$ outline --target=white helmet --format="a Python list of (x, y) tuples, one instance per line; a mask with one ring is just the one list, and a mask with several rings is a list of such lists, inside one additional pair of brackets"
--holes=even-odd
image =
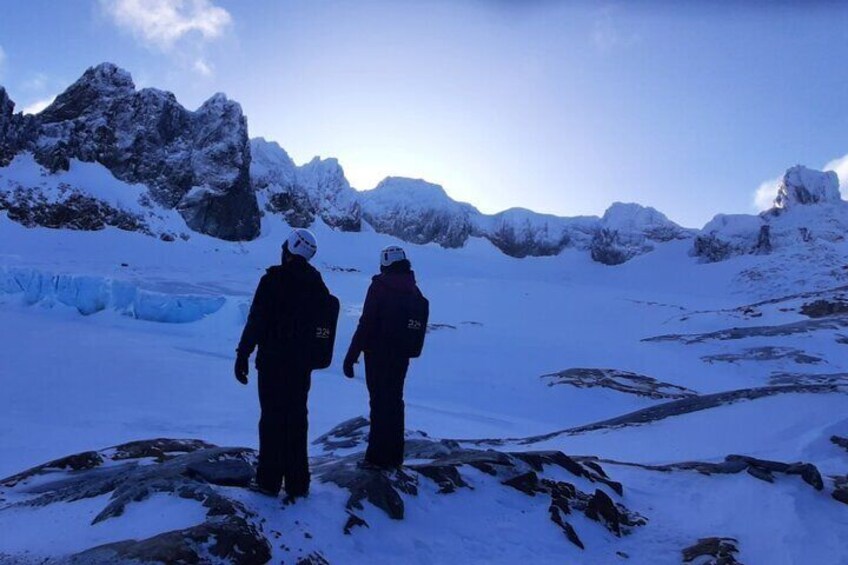
[(300, 256), (309, 261), (315, 254), (317, 250), (317, 243), (314, 235), (307, 229), (298, 228), (292, 231), (285, 242), (288, 250), (291, 254)]
[(408, 259), (404, 250), (404, 249), (398, 246), (388, 246), (381, 251), (380, 258), (380, 263), (382, 267), (387, 267), (397, 262)]

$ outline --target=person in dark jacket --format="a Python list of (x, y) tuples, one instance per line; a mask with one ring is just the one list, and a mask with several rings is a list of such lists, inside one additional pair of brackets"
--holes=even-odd
[(243, 384), (248, 384), (249, 357), (257, 346), (256, 366), (258, 373), (258, 386), (261, 414), (259, 425), (259, 458), (254, 489), (270, 496), (278, 495), (285, 478), (285, 492), (289, 501), (308, 494), (310, 478), (307, 449), (308, 412), (307, 403), (311, 380), (311, 369), (301, 350), (293, 346), (291, 338), (298, 310), (305, 297), (314, 292), (328, 292), (320, 274), (309, 262), (317, 250), (315, 238), (307, 229), (296, 229), (289, 236), (283, 246), (281, 265), (269, 268), (260, 280), (238, 348), (235, 369), (236, 379)]
[(364, 350), (366, 382), (370, 398), (370, 418), (371, 422), (368, 445), (364, 462), (365, 466), (386, 469), (402, 466), (404, 455), (404, 410), (403, 389), (410, 359), (402, 353), (394, 350), (381, 334), (381, 325), (393, 303), (393, 298), (406, 293), (420, 293), (410, 263), (403, 249), (396, 246), (389, 246), (381, 252), (381, 274), (374, 276), (366, 296), (361, 317), (344, 361), (343, 372), (347, 378), (354, 378), (354, 364), (358, 363), (359, 356)]

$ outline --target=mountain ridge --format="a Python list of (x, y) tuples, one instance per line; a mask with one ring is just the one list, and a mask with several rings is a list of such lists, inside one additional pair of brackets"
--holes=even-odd
[[(359, 191), (351, 187), (338, 160), (317, 158), (298, 166), (278, 143), (248, 136), (247, 120), (239, 105), (218, 92), (192, 113), (178, 103), (174, 94), (153, 88), (137, 90), (129, 73), (108, 62), (90, 68), (41, 113), (33, 115), (16, 114), (6, 91), (0, 86), (0, 210), (8, 210), (12, 219), (24, 217), (28, 225), (95, 230), (109, 225), (174, 240), (179, 227), (157, 228), (158, 219), (176, 210), (191, 230), (227, 240), (251, 240), (259, 235), (262, 221), (278, 217), (293, 227), (310, 227), (317, 219), (340, 231), (359, 232), (366, 226), (408, 242), (459, 248), (471, 238), (485, 238), (507, 255), (517, 257), (557, 255), (569, 247), (588, 253), (595, 262), (617, 265), (655, 249), (655, 245), (674, 240), (692, 239), (692, 255), (701, 261), (713, 262), (748, 253), (769, 253), (793, 242), (836, 241), (848, 232), (848, 220), (835, 172), (822, 173), (799, 166), (788, 169), (772, 209), (759, 215), (718, 215), (701, 230), (683, 228), (655, 209), (634, 203), (613, 203), (602, 216), (564, 217), (517, 208), (485, 215), (472, 205), (452, 199), (442, 186), (424, 180), (389, 176), (371, 190)], [(11, 161), (28, 152), (49, 176), (69, 171), (72, 161), (101, 164), (119, 181), (148, 187), (128, 222), (121, 207), (108, 208), (77, 185), (58, 197), (9, 176)], [(67, 221), (81, 214), (100, 216), (86, 221)]]

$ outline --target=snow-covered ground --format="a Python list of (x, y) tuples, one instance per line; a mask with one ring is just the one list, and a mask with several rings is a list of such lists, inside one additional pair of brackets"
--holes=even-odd
[[(681, 549), (705, 536), (729, 536), (739, 540), (741, 563), (847, 563), (846, 507), (830, 497), (831, 476), (848, 474), (848, 453), (829, 442), (831, 436), (848, 436), (848, 396), (836, 390), (829, 393), (788, 392), (665, 417), (645, 423), (565, 433), (537, 440), (525, 438), (576, 428), (669, 401), (601, 386), (580, 388), (540, 378), (572, 367), (626, 370), (703, 394), (767, 386), (776, 374), (835, 374), (848, 372), (848, 327), (755, 333), (736, 339), (643, 339), (789, 324), (809, 320), (798, 312), (804, 297), (745, 310), (736, 308), (771, 298), (827, 288), (830, 265), (800, 263), (790, 252), (740, 256), (716, 263), (700, 263), (690, 256), (690, 239), (655, 244), (655, 250), (614, 268), (592, 261), (587, 253), (569, 249), (554, 257), (515, 259), (503, 254), (485, 239), (470, 239), (462, 249), (407, 245), (421, 288), (431, 300), (431, 330), (423, 357), (412, 362), (406, 389), (407, 427), (441, 439), (486, 440), (508, 438), (512, 449), (557, 449), (573, 456), (599, 456), (609, 477), (624, 484), (622, 503), (649, 521), (621, 540), (601, 531), (581, 533), (586, 550), (571, 545), (547, 518), (544, 507), (524, 511), (521, 492), (504, 492), (479, 472), (474, 490), (443, 498), (427, 491), (399, 523), (368, 506), (364, 515), (371, 526), (343, 537), (339, 488), (315, 483), (310, 499), (286, 510), (241, 491), (232, 495), (267, 519), (266, 532), (308, 528), (311, 536), (305, 543), (332, 562), (516, 562), (589, 562), (678, 563)], [(255, 388), (238, 385), (232, 376), (234, 352), (253, 290), (264, 269), (277, 262), (287, 227), (275, 216), (266, 216), (262, 237), (249, 243), (230, 243), (197, 234), (172, 242), (112, 228), (93, 232), (25, 228), (0, 215), (0, 477), (70, 454), (146, 438), (199, 438), (217, 445), (257, 446), (258, 406)], [(371, 232), (341, 233), (319, 222), (314, 227), (320, 245), (314, 262), (343, 306), (334, 365), (314, 374), (310, 403), (310, 436), (314, 439), (342, 421), (368, 413), (362, 366), (354, 382), (343, 378), (340, 366), (381, 248), (398, 240)], [(78, 517), (92, 514), (93, 498), (40, 517), (53, 523), (75, 521), (74, 529), (35, 534), (41, 523), (25, 512), (0, 510), (0, 554), (60, 555), (107, 542), (185, 527), (201, 517), (158, 494), (125, 516), (146, 525), (111, 532), (107, 521), (86, 528)], [(744, 474), (704, 476), (695, 472), (666, 473), (621, 464), (665, 465), (687, 461), (719, 462), (732, 453), (785, 462), (813, 462), (826, 478), (824, 491), (811, 490), (796, 477), (780, 477), (771, 485)], [(828, 256), (846, 264), (848, 243), (826, 243)], [(276, 563), (287, 557), (273, 544)]]

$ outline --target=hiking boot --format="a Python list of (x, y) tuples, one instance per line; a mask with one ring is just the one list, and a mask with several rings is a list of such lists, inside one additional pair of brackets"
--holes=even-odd
[(294, 495), (296, 494), (286, 494), (283, 499), (283, 506), (290, 506), (296, 503), (300, 499), (304, 499), (308, 496), (308, 492), (301, 494)]
[(254, 481), (250, 481), (252, 482), (248, 485), (248, 490), (270, 497), (277, 497), (278, 493), (270, 489), (264, 487), (260, 485)]

